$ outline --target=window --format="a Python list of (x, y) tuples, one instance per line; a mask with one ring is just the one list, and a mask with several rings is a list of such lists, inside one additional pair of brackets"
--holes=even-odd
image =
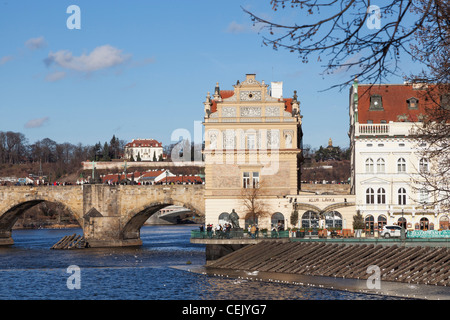
[(381, 120), (380, 122), (381, 124), (385, 124), (388, 122), (385, 120)]
[(428, 160), (426, 158), (422, 158), (421, 160), (420, 158), (419, 165), (419, 172), (422, 173), (427, 173), (428, 171)]
[(302, 227), (305, 228), (318, 228), (319, 226), (319, 215), (316, 213), (312, 211), (306, 211), (302, 216)]
[(419, 202), (422, 204), (427, 204), (429, 200), (429, 194), (427, 189), (426, 188), (422, 188), (419, 192)]
[(441, 108), (448, 110), (450, 110), (450, 94), (446, 93), (448, 94), (445, 94), (441, 95), (440, 99), (441, 101)]
[(375, 200), (374, 202), (374, 190), (372, 188), (368, 188), (367, 190), (366, 188), (366, 204), (374, 204)]
[(386, 196), (385, 189), (383, 188), (379, 188), (377, 191), (377, 203), (380, 204), (385, 204), (386, 202)]
[(374, 163), (372, 158), (368, 158), (367, 160), (366, 158), (365, 165), (366, 173), (373, 173), (374, 171)]
[(409, 109), (418, 109), (418, 104), (419, 100), (417, 98), (413, 97), (407, 100), (408, 108)]
[(397, 172), (400, 173), (405, 173), (406, 171), (406, 160), (403, 158), (399, 158), (397, 162)]
[(377, 161), (377, 172), (380, 173), (384, 173), (385, 171), (385, 160), (383, 158), (379, 158)]
[(370, 98), (370, 105), (369, 110), (383, 110), (382, 102), (382, 98), (381, 95), (372, 95)]
[(243, 175), (243, 188), (249, 188), (250, 186), (250, 173), (248, 172), (244, 172)]
[(325, 227), (328, 228), (342, 228), (343, 224), (342, 223), (342, 215), (337, 211), (329, 211), (331, 212), (327, 212), (324, 214), (325, 218)]
[(259, 172), (253, 172), (252, 175), (252, 187), (254, 188), (258, 188), (259, 186)]
[(381, 230), (387, 223), (387, 219), (385, 215), (381, 215), (379, 216), (378, 217), (378, 230)]
[(243, 172), (243, 188), (259, 188), (260, 179), (259, 174), (259, 172)]
[(399, 189), (398, 190), (398, 204), (401, 205), (406, 205), (406, 192), (405, 188), (401, 188)]
[(373, 124), (373, 120), (367, 120), (368, 125), (369, 124)]
[(247, 135), (247, 149), (251, 150), (255, 150), (256, 148), (256, 138), (255, 134), (251, 134)]

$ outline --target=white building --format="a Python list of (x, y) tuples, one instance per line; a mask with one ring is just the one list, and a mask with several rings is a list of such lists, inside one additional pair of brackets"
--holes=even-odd
[(409, 230), (435, 230), (448, 228), (448, 213), (439, 211), (439, 207), (431, 205), (431, 198), (423, 184), (419, 183), (419, 170), (431, 170), (427, 159), (420, 156), (418, 142), (412, 134), (413, 130), (424, 115), (426, 103), (421, 87), (412, 84), (392, 85), (362, 85), (355, 82), (350, 91), (350, 136), (352, 152), (352, 173), (351, 177), (352, 191), (355, 195), (356, 209), (360, 211), (365, 220), (367, 230), (372, 234), (385, 224), (392, 224), (403, 225)]
[(163, 150), (162, 143), (157, 141), (153, 139), (133, 139), (131, 142), (125, 145), (125, 159), (131, 159), (132, 157), (135, 162), (140, 158), (140, 161), (161, 161), (163, 157)]

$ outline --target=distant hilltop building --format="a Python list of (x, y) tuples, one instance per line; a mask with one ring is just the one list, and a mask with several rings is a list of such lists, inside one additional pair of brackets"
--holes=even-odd
[(152, 139), (133, 139), (130, 143), (125, 144), (125, 158), (134, 161), (163, 161), (163, 148), (162, 143), (156, 140)]

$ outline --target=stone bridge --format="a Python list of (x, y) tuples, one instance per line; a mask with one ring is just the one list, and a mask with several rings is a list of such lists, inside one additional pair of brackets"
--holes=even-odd
[(197, 214), (204, 214), (205, 210), (204, 203), (204, 185), (156, 185), (151, 186), (135, 185), (121, 185), (117, 186), (101, 185), (83, 185), (79, 186), (0, 186), (0, 245), (6, 245), (13, 244), (11, 233), (12, 228), (16, 221), (25, 211), (38, 204), (45, 201), (62, 203), (78, 222), (83, 230), (84, 237), (91, 247), (133, 246), (142, 244), (140, 237), (140, 229), (146, 220), (160, 209), (170, 205), (179, 205), (191, 210)]

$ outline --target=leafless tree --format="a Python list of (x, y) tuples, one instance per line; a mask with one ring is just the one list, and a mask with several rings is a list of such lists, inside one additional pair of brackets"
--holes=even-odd
[[(300, 24), (294, 23), (288, 24), (264, 19), (243, 8), (250, 16), (254, 24), (262, 25), (261, 32), (268, 31), (263, 37), (263, 45), (271, 46), (276, 50), (283, 48), (298, 54), (301, 61), (307, 63), (312, 59), (320, 62), (325, 61), (324, 74), (330, 74), (344, 70), (352, 72), (346, 81), (332, 87), (346, 88), (357, 77), (360, 82), (373, 83), (381, 82), (391, 75), (396, 75), (400, 71), (399, 62), (407, 56), (429, 68), (432, 61), (430, 53), (442, 54), (446, 49), (448, 58), (448, 43), (449, 7), (448, 0), (393, 0), (387, 1), (350, 0), (270, 0), (273, 11), (288, 10), (298, 10)], [(417, 55), (420, 51), (424, 55)]]
[(240, 198), (241, 204), (243, 208), (244, 220), (253, 220), (253, 224), (258, 219), (270, 215), (270, 211), (268, 209), (268, 205), (264, 198), (264, 196), (266, 193), (265, 183), (261, 180), (257, 185), (252, 185), (247, 188), (242, 188)]

